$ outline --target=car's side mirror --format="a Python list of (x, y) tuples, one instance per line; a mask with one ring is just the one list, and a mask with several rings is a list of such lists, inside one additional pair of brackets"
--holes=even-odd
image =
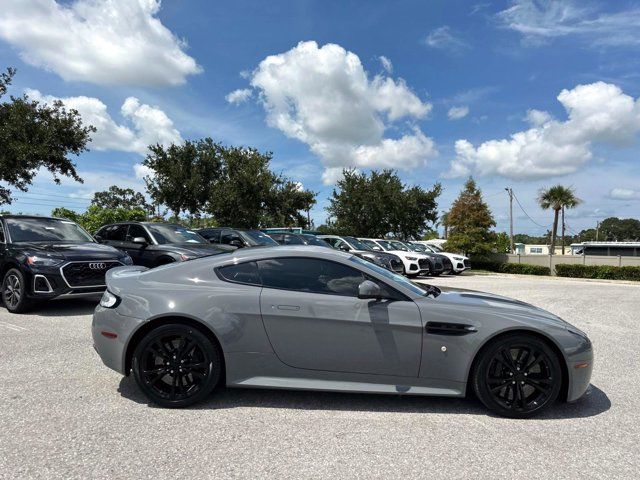
[(377, 251), (382, 251), (381, 247), (377, 246), (372, 246), (372, 248), (371, 246), (372, 250)]
[(234, 239), (229, 242), (229, 245), (239, 248), (241, 248), (244, 246), (241, 240), (237, 239)]
[(145, 245), (148, 243), (146, 239), (143, 237), (134, 237), (132, 240), (133, 243)]
[(341, 244), (338, 248), (339, 248), (339, 250), (347, 252), (351, 250), (349, 246), (345, 244)]
[(95, 235), (94, 237), (95, 239), (98, 243), (102, 243), (104, 241), (103, 237), (99, 235)]
[(375, 282), (368, 280), (364, 280), (358, 287), (358, 298), (363, 299), (381, 299), (381, 290), (379, 286)]

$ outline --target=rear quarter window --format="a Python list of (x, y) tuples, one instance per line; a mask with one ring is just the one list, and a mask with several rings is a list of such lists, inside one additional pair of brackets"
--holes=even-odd
[(230, 282), (251, 285), (261, 285), (261, 282), (257, 266), (255, 262), (245, 262), (216, 268), (217, 275), (223, 280)]

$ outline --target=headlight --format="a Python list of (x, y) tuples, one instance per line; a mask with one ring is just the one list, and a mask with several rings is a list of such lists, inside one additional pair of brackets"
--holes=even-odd
[(56, 258), (45, 257), (33, 256), (27, 256), (27, 264), (34, 266), (56, 266), (61, 264), (64, 260)]
[(100, 305), (103, 307), (108, 308), (115, 308), (120, 302), (120, 298), (113, 294), (107, 290), (106, 289), (100, 301)]
[(406, 256), (406, 259), (412, 261), (416, 261), (417, 259), (417, 257), (410, 256)]
[(453, 259), (457, 261), (462, 261), (465, 259), (462, 257), (454, 256)]
[(133, 265), (133, 261), (131, 257), (128, 255), (125, 256), (119, 259), (125, 265)]

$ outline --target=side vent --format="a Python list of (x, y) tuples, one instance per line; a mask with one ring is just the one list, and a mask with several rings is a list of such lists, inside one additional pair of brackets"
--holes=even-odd
[(477, 332), (477, 330), (474, 326), (466, 324), (453, 323), (433, 322), (427, 322), (426, 327), (427, 333), (437, 335), (458, 336), (465, 335)]

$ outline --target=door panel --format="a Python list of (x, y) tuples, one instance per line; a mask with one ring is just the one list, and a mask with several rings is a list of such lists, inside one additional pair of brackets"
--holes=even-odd
[(422, 338), (422, 322), (418, 308), (413, 301), (390, 301), (362, 300), (355, 297), (263, 288), (260, 301), (263, 321), (270, 341), (279, 359), (289, 366), (303, 369), (416, 377), (418, 376)]

